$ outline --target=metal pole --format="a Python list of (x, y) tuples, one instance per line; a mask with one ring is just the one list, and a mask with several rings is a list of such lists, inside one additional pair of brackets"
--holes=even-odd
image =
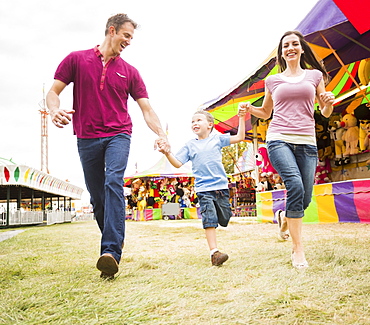
[(7, 203), (6, 220), (6, 224), (7, 228), (9, 226), (10, 212), (10, 186), (8, 186), (7, 189)]
[[(258, 150), (258, 139), (257, 128), (257, 124), (253, 124), (252, 131), (253, 129), (253, 143), (254, 159), (257, 159), (254, 157), (256, 157)], [(259, 182), (259, 169), (256, 163), (255, 166), (256, 182), (256, 186)]]

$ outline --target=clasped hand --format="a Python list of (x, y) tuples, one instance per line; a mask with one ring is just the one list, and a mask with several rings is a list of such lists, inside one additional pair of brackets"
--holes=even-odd
[[(240, 117), (244, 117), (245, 116), (247, 112), (247, 108), (239, 104), (238, 110), (238, 114), (236, 114)], [(244, 104), (243, 102), (242, 104)]]
[(164, 154), (166, 154), (170, 152), (170, 145), (167, 139), (162, 137), (159, 137), (155, 142), (155, 149), (159, 148), (158, 149), (158, 151)]
[(59, 128), (63, 128), (66, 124), (67, 126), (71, 120), (71, 116), (69, 116), (75, 112), (74, 110), (66, 110), (58, 109), (56, 110), (50, 110), (50, 114), (52, 123)]
[(319, 94), (320, 98), (326, 106), (327, 105), (333, 105), (335, 100), (335, 97), (333, 93), (329, 91), (325, 92)]
[(240, 113), (244, 112), (244, 115), (248, 112), (250, 112), (250, 110), (252, 106), (250, 102), (241, 102), (238, 107), (239, 111), (238, 110), (238, 116), (243, 116), (243, 115), (239, 115)]

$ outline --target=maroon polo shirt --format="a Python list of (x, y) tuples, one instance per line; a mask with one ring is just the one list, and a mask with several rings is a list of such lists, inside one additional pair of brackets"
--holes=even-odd
[(75, 111), (72, 118), (74, 132), (78, 138), (93, 138), (113, 136), (121, 133), (132, 134), (132, 122), (127, 107), (127, 102), (129, 94), (135, 100), (142, 98), (148, 98), (148, 94), (144, 83), (137, 69), (130, 65), (118, 56), (112, 59), (103, 67), (100, 52), (96, 46), (94, 49), (72, 52), (60, 63), (54, 76), (54, 78), (68, 84), (73, 82), (73, 108)]

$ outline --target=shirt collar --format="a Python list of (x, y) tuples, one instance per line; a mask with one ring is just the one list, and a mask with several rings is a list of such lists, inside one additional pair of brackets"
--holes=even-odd
[[(96, 55), (98, 58), (102, 58), (103, 56), (98, 47), (100, 46), (98, 45), (97, 44), (94, 48), (94, 51)], [(120, 56), (118, 55), (116, 56), (111, 58), (111, 60), (115, 60)]]

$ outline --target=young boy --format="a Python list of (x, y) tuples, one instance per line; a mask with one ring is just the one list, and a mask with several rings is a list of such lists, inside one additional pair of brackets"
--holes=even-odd
[(188, 141), (175, 156), (170, 152), (166, 152), (160, 146), (159, 151), (165, 154), (170, 163), (177, 169), (190, 160), (192, 161), (192, 168), (195, 179), (195, 189), (199, 202), (203, 226), (210, 251), (211, 261), (212, 265), (220, 266), (228, 259), (228, 255), (219, 251), (217, 247), (216, 234), (216, 229), (219, 225), (226, 227), (232, 214), (229, 201), (228, 179), (222, 164), (222, 157), (221, 148), (236, 143), (243, 141), (245, 138), (245, 118), (246, 110), (240, 107), (238, 112), (239, 120), (239, 126), (237, 135), (212, 133), (214, 122), (213, 116), (208, 112), (201, 110), (196, 112), (192, 118), (192, 129), (198, 138)]

